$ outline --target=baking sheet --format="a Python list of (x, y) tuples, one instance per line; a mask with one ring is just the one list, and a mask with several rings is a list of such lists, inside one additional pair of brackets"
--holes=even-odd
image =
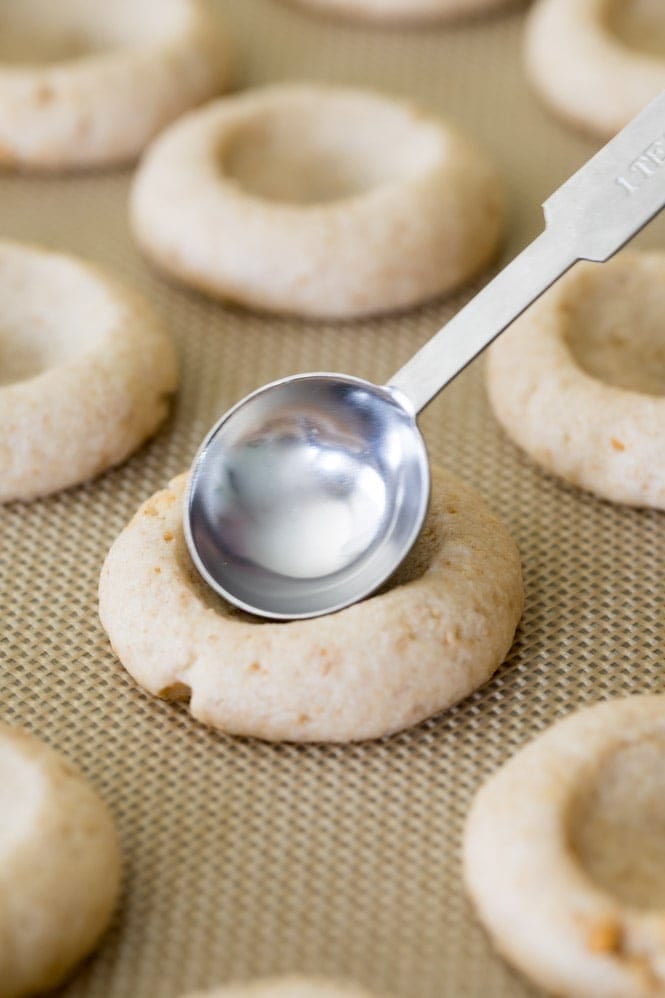
[[(494, 955), (464, 896), (460, 876), (461, 828), (470, 800), (483, 777), (536, 732), (577, 706), (618, 694), (662, 690), (664, 544), (662, 514), (614, 507), (558, 482), (534, 467), (499, 431), (487, 406), (478, 361), (425, 412), (421, 424), (432, 456), (474, 484), (509, 525), (522, 551), (528, 604), (511, 655), (494, 680), (458, 707), (391, 739), (347, 747), (274, 745), (225, 737), (192, 722), (185, 707), (160, 702), (138, 690), (111, 653), (96, 616), (96, 583), (107, 548), (141, 501), (188, 465), (206, 429), (233, 401), (270, 379), (304, 370), (341, 370), (383, 382), (472, 292), (397, 316), (348, 324), (297, 322), (223, 307), (165, 282), (141, 260), (129, 236), (126, 209), (131, 170), (68, 177), (0, 176), (0, 234), (69, 250), (102, 263), (147, 294), (175, 334), (182, 366), (182, 387), (173, 417), (162, 433), (125, 465), (80, 488), (27, 505), (15, 503), (0, 509), (0, 701), (4, 718), (33, 730), (77, 761), (103, 794), (117, 818), (126, 864), (123, 900), (104, 944), (59, 993), (68, 998), (174, 998), (186, 990), (244, 977), (296, 970), (346, 976), (402, 998), (524, 998), (537, 993)], [(276, 0), (220, 0), (218, 6), (235, 41), (240, 86), (286, 79), (311, 79), (367, 85), (414, 97), (460, 124), (486, 148), (503, 174), (509, 207), (506, 260), (540, 230), (540, 202), (598, 146), (555, 121), (535, 100), (524, 81), (519, 51), (524, 7), (454, 27), (371, 29), (314, 16)], [(662, 246), (665, 229), (661, 219), (640, 236), (640, 245)]]

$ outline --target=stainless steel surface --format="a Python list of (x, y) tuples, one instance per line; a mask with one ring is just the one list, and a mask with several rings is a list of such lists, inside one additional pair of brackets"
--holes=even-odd
[(277, 618), (310, 617), (348, 605), (383, 582), (412, 546), (425, 513), (429, 494), (427, 454), (413, 416), (390, 390), (340, 374), (313, 374), (280, 380), (249, 396), (222, 418), (205, 439), (192, 471), (186, 505), (185, 534), (196, 566), (209, 584), (241, 608)]
[(189, 485), (185, 516), (185, 535), (195, 565), (209, 584), (237, 606), (268, 618), (303, 618), (338, 610), (374, 592), (396, 569), (416, 539), (426, 512), (429, 484), (426, 451), (414, 417), (459, 372), (578, 259), (607, 260), (665, 205), (665, 96), (664, 92), (553, 194), (545, 203), (546, 229), (397, 372), (387, 387), (336, 374), (301, 375), (268, 385), (241, 401), (214, 426), (198, 451)]

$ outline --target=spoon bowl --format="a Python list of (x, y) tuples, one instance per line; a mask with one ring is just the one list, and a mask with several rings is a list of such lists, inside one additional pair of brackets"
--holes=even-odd
[(207, 435), (194, 462), (186, 496), (185, 535), (197, 569), (212, 588), (242, 609), (279, 619), (304, 618), (343, 608), (376, 590), (389, 577), (411, 547), (421, 529), (429, 498), (429, 471), (425, 446), (408, 403), (396, 391), (345, 375), (318, 373), (292, 377), (266, 385), (229, 410)]

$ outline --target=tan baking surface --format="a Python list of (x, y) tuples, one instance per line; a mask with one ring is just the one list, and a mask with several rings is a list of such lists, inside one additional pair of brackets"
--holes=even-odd
[[(27, 506), (16, 504), (0, 510), (0, 701), (4, 718), (26, 726), (81, 762), (117, 815), (126, 861), (126, 892), (115, 923), (102, 948), (61, 993), (69, 998), (167, 998), (234, 977), (298, 970), (347, 975), (403, 998), (498, 998), (536, 994), (492, 953), (462, 894), (459, 860), (461, 826), (471, 797), (483, 776), (530, 736), (577, 705), (632, 691), (661, 691), (664, 548), (662, 514), (612, 507), (542, 475), (501, 435), (488, 412), (478, 363), (427, 411), (422, 424), (432, 455), (476, 485), (508, 523), (522, 550), (528, 602), (511, 660), (491, 683), (458, 708), (385, 742), (349, 747), (292, 747), (229, 739), (194, 724), (183, 707), (161, 703), (138, 691), (112, 656), (96, 616), (96, 580), (107, 548), (140, 501), (186, 465), (214, 417), (241, 395), (271, 378), (306, 369), (339, 369), (381, 381), (389, 375), (460, 303), (436, 303), (400, 317), (346, 325), (298, 323), (227, 310), (165, 284), (144, 265), (131, 244), (126, 219), (128, 172), (55, 179), (0, 177), (0, 233), (81, 253), (109, 266), (148, 293), (178, 338), (184, 381), (175, 417), (160, 437), (123, 467), (86, 486)], [(458, 120), (488, 148), (504, 175), (510, 203), (509, 256), (540, 228), (539, 201), (594, 150), (593, 142), (566, 130), (540, 108), (524, 86), (519, 58), (522, 15), (519, 10), (459, 27), (403, 31), (347, 27), (271, 0), (229, 0), (221, 5), (236, 38), (242, 84), (304, 77), (373, 85), (414, 96)], [(640, 240), (658, 246), (665, 230), (658, 222)]]

